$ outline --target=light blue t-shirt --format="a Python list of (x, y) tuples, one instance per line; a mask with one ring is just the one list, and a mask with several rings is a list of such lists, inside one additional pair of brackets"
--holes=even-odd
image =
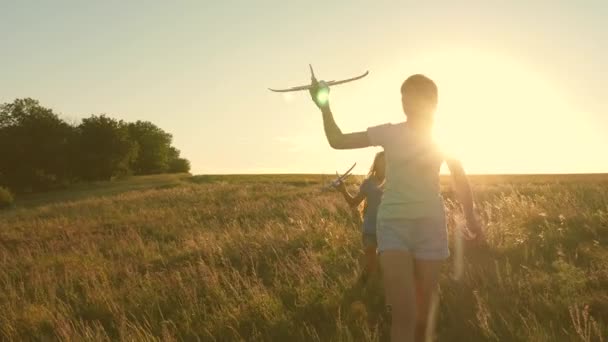
[(367, 204), (366, 210), (364, 214), (363, 221), (363, 234), (376, 234), (376, 226), (377, 220), (378, 208), (382, 200), (383, 190), (381, 185), (375, 177), (370, 177), (363, 181), (360, 187), (360, 192), (366, 196)]
[(381, 219), (412, 219), (430, 217), (439, 217), (444, 215), (443, 203), (440, 193), (439, 171), (444, 158), (438, 147), (432, 140), (430, 136), (420, 133), (410, 127), (405, 123), (389, 124), (368, 128), (367, 132), (370, 143), (375, 146), (382, 146), (385, 152), (386, 170), (386, 179), (384, 187), (384, 192), (378, 214)]

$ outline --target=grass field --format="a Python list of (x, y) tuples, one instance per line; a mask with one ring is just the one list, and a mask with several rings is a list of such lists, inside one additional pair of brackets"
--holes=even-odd
[[(382, 283), (376, 279), (366, 286), (357, 285), (361, 242), (357, 224), (351, 211), (337, 193), (319, 191), (324, 176), (296, 175), (268, 176), (196, 176), (178, 175), (141, 177), (115, 182), (80, 186), (71, 190), (20, 197), (15, 208), (0, 211), (0, 340), (40, 340), (287, 341), (385, 341), (388, 326), (383, 313)], [(459, 280), (454, 279), (453, 257), (446, 262), (441, 282), (436, 331), (438, 341), (603, 341), (608, 334), (608, 175), (545, 176), (472, 176), (477, 205), (488, 236), (489, 248), (464, 250), (464, 276)], [(448, 184), (443, 180), (451, 229), (458, 215)]]

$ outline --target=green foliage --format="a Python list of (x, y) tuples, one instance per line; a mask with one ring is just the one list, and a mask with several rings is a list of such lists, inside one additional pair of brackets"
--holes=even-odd
[(12, 205), (14, 201), (14, 200), (13, 196), (9, 190), (3, 187), (0, 187), (0, 209), (8, 207)]
[(169, 155), (168, 172), (171, 173), (188, 173), (190, 170), (190, 162), (186, 159), (180, 157), (180, 151), (173, 147), (170, 147), (169, 151)]
[(173, 173), (186, 173), (190, 171), (190, 163), (187, 159), (181, 158), (171, 159), (169, 166), (169, 168), (168, 172)]
[[(106, 340), (301, 341), (386, 341), (387, 324), (381, 280), (376, 278), (366, 287), (356, 282), (360, 269), (361, 237), (350, 210), (337, 192), (319, 192), (324, 177), (308, 175), (260, 176), (200, 176), (187, 183), (178, 175), (136, 177), (118, 182), (104, 183), (108, 188), (120, 183), (120, 192), (91, 185), (89, 196), (85, 196), (86, 189), (49, 194), (46, 201), (22, 210), (0, 212), (0, 267), (0, 300), (7, 309), (0, 312), (0, 340)], [(452, 256), (446, 263), (441, 277), (437, 323), (437, 341), (601, 341), (608, 333), (608, 250), (608, 188), (601, 185), (607, 178), (581, 182), (553, 183), (549, 177), (535, 185), (517, 177), (517, 183), (504, 179), (493, 183), (480, 176), (473, 178), (480, 215), (486, 228), (489, 248), (464, 247), (464, 273), (459, 280), (454, 279), (456, 244), (451, 245)], [(446, 202), (451, 233), (460, 212), (454, 202)]]
[(78, 163), (79, 175), (86, 180), (108, 180), (116, 176), (120, 176), (128, 174), (130, 170), (129, 166), (137, 156), (137, 144), (130, 139), (128, 128), (124, 122), (109, 118), (104, 115), (98, 116), (94, 115), (84, 119), (78, 128)]
[(169, 168), (172, 136), (150, 122), (138, 121), (137, 122), (128, 124), (128, 130), (130, 138), (138, 144), (138, 153), (137, 157), (133, 159), (130, 166), (134, 173), (142, 175), (147, 174), (154, 174), (167, 172)]
[(0, 105), (0, 184), (7, 186), (16, 192), (34, 192), (64, 187), (75, 181), (83, 180), (87, 181), (106, 180), (133, 173), (140, 174), (152, 174), (168, 172), (189, 172), (189, 162), (179, 157), (179, 151), (171, 146), (171, 135), (149, 122), (138, 121), (130, 124), (110, 118), (104, 115), (86, 118), (77, 126), (70, 125), (58, 117), (51, 109), (43, 107), (34, 99), (27, 98)]
[(35, 99), (17, 99), (13, 103), (0, 105), (0, 174), (3, 174), (3, 182), (18, 191), (31, 190), (47, 190), (63, 183), (70, 179), (72, 175), (70, 145), (74, 135), (74, 129), (62, 120), (50, 109), (42, 107)]

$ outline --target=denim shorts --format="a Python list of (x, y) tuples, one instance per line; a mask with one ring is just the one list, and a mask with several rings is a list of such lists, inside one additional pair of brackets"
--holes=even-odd
[(429, 260), (443, 260), (448, 258), (450, 254), (448, 247), (447, 227), (445, 217), (441, 217), (410, 219), (386, 219), (378, 220), (377, 228), (378, 250), (379, 253), (389, 250), (398, 250), (410, 252), (416, 259)]

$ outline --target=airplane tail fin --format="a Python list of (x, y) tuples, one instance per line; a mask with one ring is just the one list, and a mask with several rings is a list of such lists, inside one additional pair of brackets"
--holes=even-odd
[(311, 64), (309, 64), (309, 66), (311, 74), (311, 79), (313, 83), (317, 82), (317, 80), (315, 76), (313, 68)]

